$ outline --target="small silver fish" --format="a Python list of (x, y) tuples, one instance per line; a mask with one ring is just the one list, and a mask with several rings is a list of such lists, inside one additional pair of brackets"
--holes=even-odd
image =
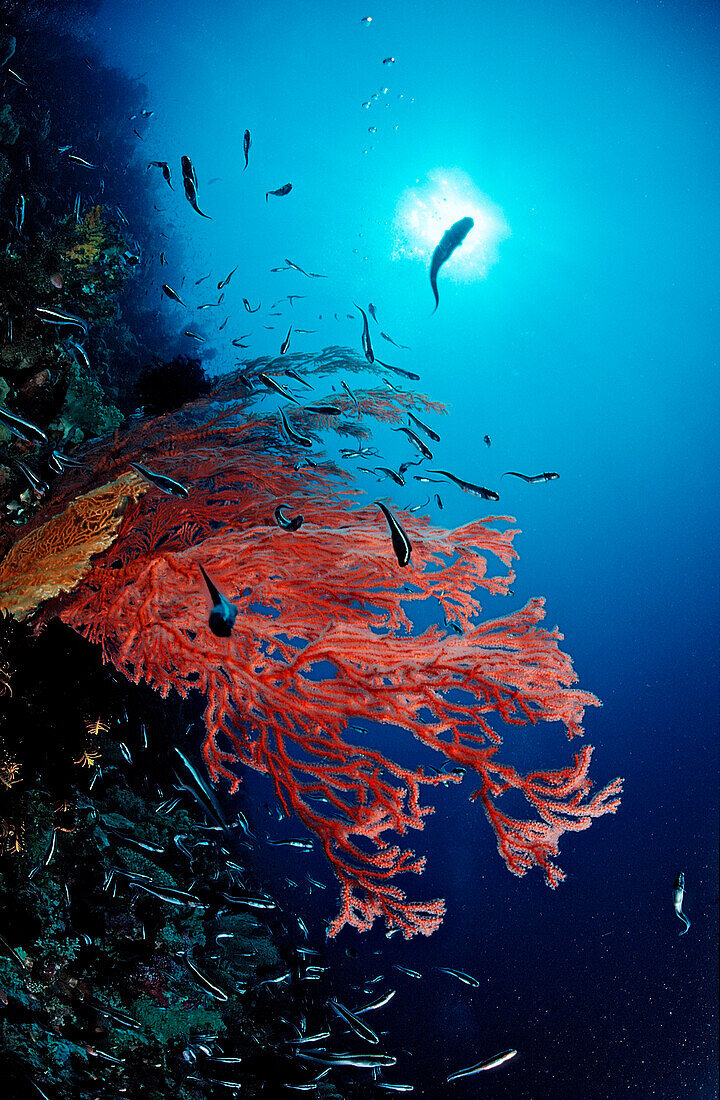
[(8, 429), (11, 433), (28, 442), (37, 443), (48, 443), (47, 436), (41, 429), (31, 422), (23, 418), (12, 413), (4, 407), (0, 407), (0, 423)]
[(25, 196), (21, 193), (17, 201), (15, 209), (15, 229), (18, 234), (22, 233), (25, 217), (26, 201)]
[(479, 987), (480, 983), (476, 978), (462, 971), (443, 967), (435, 967), (436, 970), (454, 977), (466, 984), (473, 987)]
[(374, 363), (375, 358), (371, 342), (367, 314), (354, 302), (355, 307), (361, 312), (363, 319), (362, 345), (365, 356), (367, 360), (370, 364)]
[(400, 972), (415, 979), (421, 979), (422, 977), (421, 973), (411, 969), (403, 966), (399, 964), (393, 964), (394, 968)]
[(41, 321), (52, 324), (73, 326), (81, 328), (86, 334), (88, 330), (88, 323), (79, 317), (62, 310), (50, 307), (37, 306), (36, 313)]
[(554, 480), (559, 478), (559, 474), (555, 472), (546, 472), (535, 475), (526, 475), (522, 473), (514, 471), (507, 471), (501, 475), (502, 477), (507, 476), (514, 476), (522, 479), (528, 483), (538, 483), (538, 482)]
[(201, 988), (216, 1000), (224, 1002), (229, 1000), (229, 994), (214, 982), (205, 974), (195, 966), (190, 957), (189, 952), (185, 952), (184, 959), (188, 968), (196, 979)]
[(410, 420), (411, 420), (435, 442), (440, 442), (440, 437), (436, 432), (415, 416), (412, 412), (408, 411), (407, 414)]
[(16, 461), (15, 465), (21, 472), (31, 487), (38, 497), (42, 497), (47, 493), (49, 488), (47, 484), (35, 474), (33, 470), (21, 461)]
[(237, 271), (239, 265), (236, 265), (228, 275), (222, 280), (217, 284), (217, 289), (220, 290), (224, 287), (229, 283), (231, 279), (233, 274)]
[(263, 382), (267, 387), (285, 398), (290, 400), (296, 404), (300, 402), (284, 387), (265, 372), (259, 372), (257, 376), (259, 380)]
[(433, 454), (426, 445), (412, 429), (403, 426), (403, 427), (392, 429), (395, 432), (403, 432), (414, 444), (423, 456), (425, 458), (431, 460), (433, 459)]
[(172, 300), (184, 306), (185, 304), (175, 290), (167, 284), (163, 284), (162, 289), (163, 293)]
[(138, 463), (130, 462), (130, 467), (148, 481), (157, 487), (163, 492), (168, 495), (186, 498), (189, 492), (188, 488), (170, 477), (154, 472), (143, 466)]
[(314, 445), (313, 440), (306, 436), (302, 435), (292, 428), (283, 409), (279, 409), (279, 413), (283, 427), (288, 437), (292, 442), (304, 447), (310, 448)]
[(393, 1056), (378, 1054), (363, 1054), (339, 1053), (324, 1051), (313, 1054), (298, 1051), (295, 1055), (296, 1058), (322, 1065), (333, 1066), (338, 1065), (369, 1069), (390, 1067), (397, 1063), (397, 1059)]
[(683, 912), (683, 906), (685, 886), (685, 882), (684, 873), (680, 872), (678, 875), (673, 888), (673, 905), (675, 913), (678, 917), (685, 925), (684, 929), (679, 933), (680, 937), (690, 929), (690, 921)]
[(514, 1049), (509, 1049), (490, 1058), (476, 1064), (457, 1071), (449, 1075), (445, 1080), (449, 1082), (495, 1068), (507, 1061), (516, 1056), (518, 1052)]
[(466, 493), (480, 497), (486, 500), (497, 501), (500, 499), (497, 493), (484, 487), (465, 481), (446, 471), (440, 470), (430, 470), (429, 473), (437, 473), (447, 478), (456, 484)]
[(98, 166), (90, 162), (84, 158), (73, 154), (69, 154), (67, 159), (71, 162), (90, 169), (96, 169)]
[(376, 1044), (380, 1041), (378, 1035), (371, 1029), (353, 1013), (338, 1001), (331, 999), (327, 1002), (330, 1007), (343, 1021), (347, 1026), (361, 1038), (372, 1044)]

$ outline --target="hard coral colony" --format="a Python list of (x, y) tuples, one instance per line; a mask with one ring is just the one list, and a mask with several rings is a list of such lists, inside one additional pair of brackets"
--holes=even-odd
[[(478, 593), (505, 595), (513, 581), (514, 531), (508, 517), (490, 517), (448, 532), (404, 511), (397, 513), (413, 544), (412, 560), (402, 571), (390, 551), (386, 523), (376, 508), (363, 506), (332, 463), (309, 468), (298, 460), (302, 449), (286, 441), (276, 417), (251, 417), (247, 370), (177, 412), (149, 419), (86, 448), (83, 469), (69, 471), (29, 530), (51, 520), (55, 539), (66, 515), (68, 540), (77, 537), (78, 517), (67, 505), (93, 499), (88, 491), (114, 482), (137, 460), (191, 487), (187, 499), (172, 499), (157, 491), (128, 492), (116, 539), (92, 559), (90, 570), (69, 595), (63, 574), (66, 559), (77, 570), (78, 552), (56, 555), (55, 598), (43, 607), (41, 621), (55, 615), (101, 648), (105, 658), (134, 682), (147, 681), (165, 697), (173, 688), (183, 697), (196, 690), (206, 697), (204, 755), (210, 776), (238, 789), (242, 764), (269, 775), (280, 803), (317, 836), (340, 885), (340, 910), (328, 930), (334, 936), (346, 923), (363, 932), (379, 917), (406, 937), (436, 931), (445, 911), (443, 900), (411, 901), (396, 880), (403, 872), (422, 872), (425, 860), (393, 839), (422, 828), (433, 807), (423, 802), (424, 789), (460, 781), (464, 769), (478, 779), (475, 794), (497, 836), (498, 851), (517, 876), (537, 865), (553, 888), (565, 877), (554, 861), (563, 832), (581, 830), (619, 805), (620, 780), (591, 794), (590, 747), (584, 747), (565, 768), (523, 774), (499, 759), (503, 727), (562, 721), (570, 738), (580, 734), (584, 707), (598, 703), (594, 695), (578, 690), (570, 659), (559, 649), (559, 630), (543, 630), (544, 600), (532, 599), (519, 612), (481, 623)], [(363, 720), (400, 727), (457, 766), (451, 773), (401, 764), (349, 735)], [(412, 408), (425, 413), (431, 404), (417, 394), (368, 390), (331, 398), (341, 413), (359, 412), (397, 424)], [(209, 630), (201, 568), (240, 610), (231, 636), (219, 638)], [(463, 632), (451, 635), (435, 624), (416, 634), (408, 611), (415, 602), (433, 600)], [(290, 533), (271, 521), (278, 504), (301, 505), (303, 530)], [(296, 409), (296, 427), (308, 434), (339, 423)], [(501, 809), (503, 795), (512, 790), (525, 798), (529, 817), (512, 817)], [(12, 601), (12, 577), (3, 578), (4, 603)], [(346, 354), (344, 369), (359, 370), (362, 365)], [(503, 569), (491, 573), (486, 555), (493, 555)], [(321, 355), (313, 365), (318, 372), (328, 369)]]

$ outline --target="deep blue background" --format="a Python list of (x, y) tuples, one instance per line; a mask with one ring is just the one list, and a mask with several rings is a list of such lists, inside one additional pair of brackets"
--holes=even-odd
[[(159, 218), (185, 249), (184, 270), (157, 269), (156, 281), (178, 286), (213, 271), (192, 301), (239, 263), (227, 296), (231, 321), (218, 335), (216, 311), (196, 315), (218, 371), (233, 366), (232, 337), (252, 330), (252, 355), (276, 353), (289, 321), (244, 314), (240, 297), (269, 304), (288, 292), (312, 296), (294, 307), (294, 322), (319, 333), (294, 339), (293, 350), (360, 344), (358, 323), (340, 319), (357, 303), (375, 302), (384, 329), (413, 353), (379, 345), (379, 356), (422, 375), (422, 391), (449, 404), (437, 465), (501, 490), (501, 511), (515, 515), (523, 532), (513, 608), (535, 594), (547, 594), (549, 624), (560, 624), (582, 682), (605, 703), (586, 720), (596, 780), (627, 779), (622, 811), (563, 841), (561, 859), (569, 881), (551, 893), (536, 872), (519, 881), (506, 873), (483, 815), (468, 803), (466, 785), (437, 797), (437, 812), (414, 845), (429, 855), (425, 876), (409, 885), (419, 896), (447, 898), (446, 925), (433, 939), (406, 945), (377, 931), (362, 940), (346, 932), (331, 949), (339, 999), (358, 1004), (348, 984), (387, 971), (400, 993), (372, 1022), (388, 1026), (386, 1050), (407, 1050), (388, 1079), (413, 1082), (425, 1096), (442, 1096), (445, 1073), (513, 1045), (520, 1056), (497, 1072), (452, 1085), (455, 1095), (540, 1098), (629, 1096), (710, 1100), (717, 1096), (718, 484), (718, 8), (693, 2), (610, 4), (594, 0), (369, 4), (155, 0), (108, 0), (97, 23), (104, 56), (146, 82), (154, 114), (137, 158), (171, 160), (179, 187), (179, 154), (190, 154), (200, 177), (200, 204), (214, 219), (203, 221), (158, 179)], [(441, 279), (441, 305), (434, 317), (425, 261), (393, 257), (399, 239), (395, 216), (402, 192), (438, 169), (461, 169), (502, 211), (511, 232), (484, 280)], [(309, 872), (330, 881), (319, 859), (271, 849), (265, 859), (268, 887)], [(317, 944), (334, 899), (327, 893), (286, 892), (284, 902), (308, 921)], [(537, 741), (537, 766), (570, 758), (560, 731), (550, 728), (520, 735)], [(442, 521), (453, 526), (477, 516), (479, 502), (448, 488)], [(673, 879), (685, 871), (691, 931), (681, 939), (670, 899)], [(534, 486), (498, 477), (505, 469), (559, 471), (559, 481)], [(268, 271), (286, 257), (330, 277), (323, 281)], [(475, 991), (429, 969), (434, 964), (463, 968), (481, 979)], [(255, 825), (266, 828), (270, 785), (254, 778), (246, 789), (260, 801)], [(241, 138), (246, 126), (254, 134), (249, 169), (242, 173)], [(421, 983), (388, 969), (393, 960), (423, 972)], [(265, 203), (264, 193), (291, 180), (292, 195)], [(385, 85), (390, 90), (367, 110), (360, 105)], [(425, 499), (397, 492), (397, 505)]]

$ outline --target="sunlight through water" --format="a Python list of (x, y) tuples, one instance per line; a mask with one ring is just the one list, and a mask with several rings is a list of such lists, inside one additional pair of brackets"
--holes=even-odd
[(443, 269), (442, 280), (466, 283), (486, 276), (491, 266), (498, 260), (498, 244), (511, 235), (502, 210), (480, 191), (467, 173), (457, 169), (439, 169), (429, 174), (425, 182), (419, 182), (404, 192), (399, 199), (394, 224), (393, 259), (414, 258), (429, 264), (433, 252), (445, 231), (461, 218), (468, 216), (474, 219), (474, 227)]

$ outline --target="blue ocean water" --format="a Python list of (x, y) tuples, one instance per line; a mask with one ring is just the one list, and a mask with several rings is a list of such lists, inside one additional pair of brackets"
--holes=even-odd
[[(535, 872), (516, 880), (499, 860), (491, 831), (463, 785), (437, 795), (435, 814), (413, 845), (429, 857), (414, 894), (447, 899), (446, 923), (434, 937), (406, 944), (377, 930), (361, 939), (346, 931), (328, 949), (338, 993), (398, 963), (422, 973), (419, 981), (395, 971), (398, 994), (383, 1012), (383, 1049), (403, 1050), (396, 1076), (427, 1097), (487, 1095), (535, 1100), (571, 1096), (710, 1100), (717, 1096), (718, 598), (717, 262), (718, 248), (718, 11), (710, 3), (528, 3), (264, 3), (108, 0), (97, 19), (97, 39), (106, 58), (146, 84), (153, 111), (140, 156), (176, 162), (186, 152), (198, 171), (203, 219), (157, 181), (158, 218), (184, 258), (184, 270), (166, 273), (170, 285), (233, 269), (233, 318), (226, 340), (206, 325), (205, 366), (219, 374), (234, 367), (230, 336), (253, 329), (250, 356), (277, 354), (286, 327), (268, 330), (241, 310), (241, 296), (268, 304), (286, 294), (305, 294), (293, 310), (295, 351), (361, 345), (353, 304), (375, 303), (381, 328), (410, 352), (375, 338), (377, 355), (421, 375), (421, 390), (450, 408), (436, 456), (438, 466), (501, 491), (495, 513), (513, 515), (522, 531), (512, 608), (545, 594), (549, 625), (559, 624), (583, 686), (599, 694), (604, 706), (586, 714), (596, 781), (626, 778), (621, 811), (563, 840), (560, 861), (569, 878), (552, 892)], [(328, 882), (327, 892), (287, 891), (283, 903), (324, 942), (323, 920), (333, 915), (332, 883), (319, 857), (264, 856), (269, 886), (309, 873)], [(439, 276), (440, 305), (435, 315), (427, 271), (433, 238), (466, 212), (476, 215), (474, 234)], [(569, 760), (572, 749), (559, 729), (521, 731), (537, 768)], [(478, 516), (478, 501), (448, 487), (434, 519), (454, 527)], [(447, 1073), (512, 1046), (519, 1056), (492, 1073), (445, 1086)], [(670, 895), (682, 869), (691, 930), (681, 938)], [(250, 776), (246, 794), (268, 829), (269, 782)], [(499, 476), (506, 470), (559, 472), (558, 481), (533, 485)], [(466, 969), (479, 979), (478, 989), (461, 985), (432, 966)], [(269, 271), (289, 259), (327, 279)], [(392, 754), (420, 751), (379, 731)], [(421, 503), (424, 494), (396, 490), (397, 505)], [(253, 134), (248, 167), (243, 173), (242, 134)], [(264, 195), (288, 182), (294, 187), (285, 198)]]

